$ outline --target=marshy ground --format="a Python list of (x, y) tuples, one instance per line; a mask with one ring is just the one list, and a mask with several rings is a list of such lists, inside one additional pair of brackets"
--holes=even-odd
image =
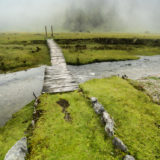
[[(142, 56), (160, 55), (160, 36), (152, 34), (135, 34), (101, 33), (55, 33), (54, 38), (61, 48), (64, 54), (67, 64), (71, 64), (76, 65), (86, 64), (96, 62), (113, 61), (128, 60), (132, 60), (137, 59)], [(3, 73), (9, 71), (17, 71), (26, 69), (34, 67), (41, 65), (50, 65), (50, 58), (48, 49), (46, 43), (44, 34), (28, 33), (0, 33), (0, 72)]]
[(160, 53), (160, 46), (159, 48), (160, 41), (159, 36), (150, 35), (150, 34), (146, 35), (130, 34), (101, 34), (80, 33), (75, 34), (69, 33), (71, 34), (56, 34), (54, 38), (57, 43), (59, 44), (63, 51), (67, 64), (78, 65), (86, 64), (96, 62), (112, 61), (129, 60), (139, 59), (139, 56), (146, 56), (159, 55)]
[[(6, 153), (18, 140), (25, 136), (28, 136), (29, 153), (26, 158), (29, 160), (42, 160), (46, 159), (51, 160), (74, 160), (91, 159), (95, 160), (100, 159), (117, 160), (121, 160), (126, 154), (114, 148), (112, 144), (112, 140), (106, 136), (103, 125), (100, 119), (93, 110), (88, 97), (97, 97), (104, 107), (113, 118), (116, 125), (116, 137), (121, 138), (128, 148), (127, 154), (133, 155), (138, 160), (155, 160), (160, 159), (159, 152), (160, 154), (160, 108), (157, 97), (159, 98), (159, 78), (152, 77), (143, 79), (137, 81), (129, 80), (125, 80), (119, 77), (114, 76), (109, 78), (97, 79), (90, 80), (80, 85), (80, 89), (74, 92), (59, 94), (44, 94), (39, 97), (40, 101), (37, 108), (37, 113), (40, 113), (37, 118), (35, 129), (31, 128), (31, 121), (33, 117), (33, 102), (23, 108), (12, 116), (5, 126), (0, 128), (0, 160), (3, 160)], [(76, 65), (90, 63), (97, 61), (109, 61), (133, 59), (137, 59), (139, 55), (160, 55), (159, 41), (160, 37), (153, 35), (107, 34), (98, 34), (80, 33), (78, 34), (55, 34), (55, 41), (62, 47), (67, 63)], [(0, 56), (1, 72), (21, 70), (43, 64), (50, 64), (50, 60), (49, 53), (42, 34), (11, 34), (1, 34), (0, 39), (1, 44), (0, 51)], [(33, 62), (30, 64), (24, 63), (24, 59)], [(130, 44), (123, 44), (124, 41)], [(116, 42), (121, 43), (116, 45)], [(18, 61), (17, 57), (20, 57)], [(6, 38), (10, 36), (11, 38)]]
[(34, 67), (41, 65), (50, 65), (50, 58), (47, 46), (43, 35), (41, 34), (27, 34), (23, 33), (19, 34), (14, 33), (10, 34), (1, 33), (0, 36), (0, 73), (10, 71), (17, 71), (26, 69)]

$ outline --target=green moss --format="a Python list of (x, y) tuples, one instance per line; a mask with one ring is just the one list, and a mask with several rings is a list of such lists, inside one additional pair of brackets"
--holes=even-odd
[(30, 103), (30, 104), (23, 108), (18, 112), (13, 115), (12, 117), (13, 118), (9, 120), (4, 127), (0, 128), (0, 160), (3, 160), (5, 155), (12, 146), (19, 140), (23, 137), (26, 136), (26, 131), (28, 127), (31, 123), (33, 110), (33, 103)]
[[(72, 51), (64, 49), (63, 52), (67, 63), (70, 64), (75, 65), (82, 64), (86, 64), (96, 62), (114, 61), (132, 60), (139, 59), (139, 57), (133, 55), (126, 52), (127, 51), (119, 50), (86, 50), (88, 49), (81, 51)], [(77, 59), (79, 59), (78, 63), (77, 60)]]
[[(30, 142), (31, 152), (28, 159), (33, 160), (44, 160), (42, 159), (49, 160), (74, 160), (76, 159), (81, 160), (88, 159), (99, 160), (97, 159), (106, 160), (106, 159), (111, 160), (122, 159), (123, 153), (114, 150), (111, 140), (107, 137), (104, 131), (104, 127), (101, 122), (100, 118), (94, 112), (92, 107), (88, 101), (83, 97), (82, 93), (76, 92), (71, 93), (51, 95), (45, 94), (40, 97), (41, 103), (38, 107), (38, 110), (44, 110), (43, 114), (37, 123), (36, 128), (33, 133), (33, 136), (30, 137)], [(69, 102), (70, 106), (67, 108), (67, 112), (70, 113), (71, 121), (64, 120), (64, 113), (62, 112), (62, 108), (59, 104), (55, 103), (61, 99), (64, 99)]]
[(129, 82), (116, 77), (114, 77), (107, 79), (98, 79), (92, 80), (81, 85), (81, 87), (86, 95), (90, 97), (94, 96), (98, 98), (99, 101), (103, 104), (105, 108), (113, 117), (115, 121), (116, 125), (116, 136), (122, 139), (124, 143), (128, 146), (130, 154), (134, 156), (138, 160), (148, 160), (150, 159), (155, 160), (160, 159), (159, 152), (160, 154), (160, 131), (159, 127), (160, 121), (160, 107), (152, 102), (150, 98), (142, 92), (135, 89)]

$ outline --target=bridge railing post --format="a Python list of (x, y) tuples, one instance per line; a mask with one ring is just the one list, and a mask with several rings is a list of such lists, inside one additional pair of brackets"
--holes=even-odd
[(54, 35), (53, 34), (53, 26), (51, 24), (51, 33), (52, 39)]
[(45, 36), (47, 40), (48, 37), (47, 26), (45, 26)]

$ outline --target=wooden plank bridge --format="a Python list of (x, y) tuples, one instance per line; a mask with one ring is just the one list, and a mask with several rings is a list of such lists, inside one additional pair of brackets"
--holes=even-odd
[(63, 54), (61, 50), (53, 40), (54, 39), (48, 39), (47, 42), (48, 46), (50, 50), (51, 64), (51, 66), (47, 67), (46, 66), (44, 80), (44, 84), (42, 92), (45, 93), (53, 93), (68, 92), (73, 91), (78, 89), (78, 85), (67, 68), (67, 67)]

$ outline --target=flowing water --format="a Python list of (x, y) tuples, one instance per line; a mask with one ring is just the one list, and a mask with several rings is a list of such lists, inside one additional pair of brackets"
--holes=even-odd
[(30, 102), (34, 99), (33, 94), (34, 91), (37, 96), (40, 95), (43, 83), (44, 71), (44, 67), (38, 67), (40, 68), (29, 69), (31, 70), (5, 74), (0, 74), (0, 126), (4, 125), (5, 123), (12, 115), (14, 113), (24, 106)]
[[(36, 68), (25, 71), (18, 72), (14, 73), (4, 74), (0, 74), (0, 126), (4, 125), (5, 123), (12, 115), (14, 113), (34, 99), (33, 94), (34, 91), (38, 97), (41, 93), (42, 88), (43, 84), (44, 74), (44, 67), (45, 69), (44, 65), (43, 67)], [(144, 56), (140, 58), (142, 59), (136, 60), (127, 61), (111, 62), (106, 62), (96, 63), (80, 66), (74, 66), (68, 65), (68, 69), (69, 69), (76, 80), (80, 83), (84, 82), (87, 80), (94, 78), (99, 78), (108, 77), (114, 75), (121, 75), (119, 76), (126, 74), (129, 78), (134, 79), (139, 79), (139, 78), (148, 76), (153, 75), (160, 75), (160, 56), (155, 56), (147, 57), (149, 56)]]
[(76, 80), (80, 83), (84, 82), (87, 80), (95, 78), (99, 78), (108, 77), (113, 75), (117, 75), (121, 76), (125, 74), (131, 79), (138, 79), (142, 77), (148, 77), (146, 76), (156, 75), (156, 76), (160, 74), (160, 56), (142, 56), (141, 59), (137, 60), (124, 61), (112, 62), (106, 62), (96, 63), (79, 66), (71, 66), (69, 65), (68, 67), (71, 72)]

